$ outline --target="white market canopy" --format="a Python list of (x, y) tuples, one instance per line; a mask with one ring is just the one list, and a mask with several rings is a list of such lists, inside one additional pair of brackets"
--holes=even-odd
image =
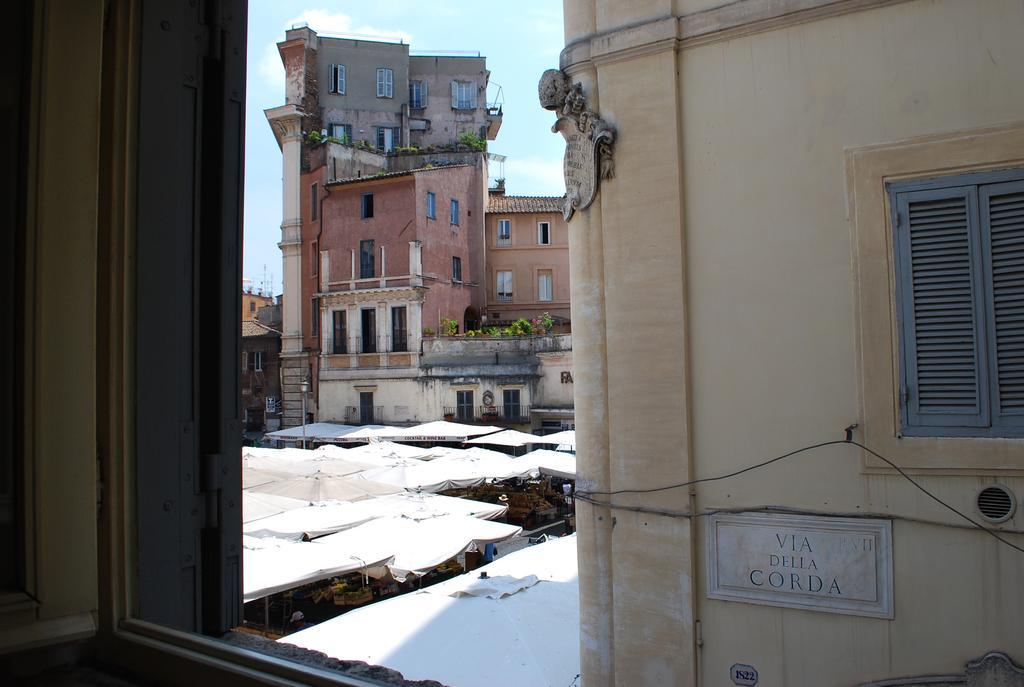
[(390, 467), (396, 465), (412, 464), (432, 456), (433, 449), (423, 448), (387, 441), (378, 441), (349, 448), (345, 448), (335, 445), (325, 445), (316, 449), (313, 453), (330, 458), (339, 458), (351, 463), (363, 465), (367, 467)]
[(396, 579), (403, 580), (411, 574), (421, 575), (462, 553), (474, 544), (479, 546), (509, 539), (521, 533), (520, 527), (464, 515), (446, 515), (422, 520), (400, 517), (379, 518), (311, 542), (299, 542), (270, 538), (244, 537), (244, 568), (243, 597), (246, 602), (304, 584), (356, 571), (375, 577), (382, 577), (389, 573)]
[(434, 421), (423, 424), (400, 429), (393, 436), (383, 437), (394, 441), (421, 441), (425, 442), (434, 441), (464, 441), (471, 437), (495, 433), (501, 431), (499, 427), (461, 424), (445, 421)]
[(368, 479), (363, 479), (361, 475), (340, 476), (324, 473), (309, 474), (292, 475), (280, 480), (252, 487), (250, 491), (298, 499), (310, 503), (333, 500), (342, 501), (356, 501), (400, 492), (402, 487), (378, 482)]
[(377, 441), (377, 440), (394, 436), (406, 428), (391, 426), (366, 426), (339, 438), (339, 441), (344, 442)]
[(304, 536), (312, 538), (355, 527), (371, 520), (384, 517), (404, 517), (414, 520), (421, 520), (448, 515), (460, 515), (486, 519), (494, 519), (504, 514), (508, 506), (445, 496), (435, 494), (403, 492), (356, 502), (331, 502), (309, 505), (300, 503), (301, 507), (289, 509), (258, 520), (247, 520), (242, 533), (250, 536), (297, 540)]
[(523, 463), (528, 466), (536, 469), (542, 474), (565, 479), (576, 479), (576, 458), (575, 454), (545, 449), (537, 449), (513, 460), (525, 462)]
[(307, 507), (309, 503), (302, 500), (250, 491), (242, 491), (242, 503), (243, 523), (260, 520), (278, 515), (293, 510)]
[(543, 436), (544, 441), (538, 443), (544, 443), (570, 446), (574, 451), (576, 447), (576, 434), (575, 430), (567, 430)]
[(308, 475), (322, 473), (341, 476), (358, 473), (375, 464), (366, 462), (351, 461), (341, 455), (296, 448), (272, 449), (264, 448), (244, 447), (242, 451), (243, 467), (245, 471), (256, 470), (282, 474), (299, 475)]
[(528, 444), (551, 443), (543, 437), (511, 429), (492, 434), (471, 439), (465, 442), (467, 444), (472, 444), (476, 445), (481, 444), (496, 445), (512, 447), (520, 447)]
[(465, 450), (454, 450), (447, 455), (417, 465), (367, 470), (357, 477), (395, 486), (410, 491), (436, 492), (479, 485), (491, 480), (535, 477), (539, 474), (537, 468), (512, 457), (493, 451), (476, 447)]
[(409, 680), (432, 679), (454, 687), (568, 687), (579, 673), (579, 614), (576, 539), (573, 535), (511, 553), (480, 569), (488, 572), (489, 580), (480, 580), (478, 570), (421, 590), (360, 608), (279, 640), (345, 660), (357, 660), (398, 670)]
[[(349, 434), (358, 430), (364, 429), (364, 427), (333, 423), (322, 422), (296, 426), (268, 433), (264, 435), (275, 440), (293, 443), (302, 440), (305, 435), (306, 441), (336, 441)], [(379, 428), (379, 425), (369, 425), (365, 427)]]

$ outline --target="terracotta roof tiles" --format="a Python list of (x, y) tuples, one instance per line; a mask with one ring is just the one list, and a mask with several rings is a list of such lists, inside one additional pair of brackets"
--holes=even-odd
[(535, 213), (554, 212), (561, 213), (564, 205), (564, 197), (524, 196), (515, 196), (499, 194), (489, 194), (487, 212), (492, 213)]

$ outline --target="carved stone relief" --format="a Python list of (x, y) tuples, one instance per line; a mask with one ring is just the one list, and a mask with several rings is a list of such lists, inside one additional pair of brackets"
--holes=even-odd
[(968, 663), (963, 674), (958, 675), (940, 676), (936, 675), (893, 679), (861, 684), (859, 687), (1024, 687), (1024, 669), (1014, 663), (1005, 653), (992, 651), (980, 658)]
[(563, 166), (566, 189), (566, 197), (563, 214), (567, 222), (577, 210), (583, 210), (590, 206), (599, 191), (600, 182), (613, 176), (613, 145), (616, 133), (614, 128), (589, 107), (580, 83), (571, 83), (566, 73), (556, 69), (544, 71), (538, 86), (541, 107), (558, 112), (558, 118), (552, 128), (553, 132), (562, 134), (566, 142), (566, 149)]

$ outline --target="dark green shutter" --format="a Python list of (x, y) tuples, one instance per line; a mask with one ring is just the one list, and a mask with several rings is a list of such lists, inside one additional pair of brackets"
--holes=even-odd
[(988, 316), (991, 323), (990, 362), (990, 377), (992, 389), (993, 426), (1007, 428), (1024, 428), (1024, 180), (1007, 183), (987, 185), (980, 189), (981, 218), (987, 263), (991, 267), (987, 277), (991, 286), (988, 301)]
[(982, 291), (981, 250), (977, 225), (977, 192), (973, 186), (907, 192), (896, 194), (896, 240), (899, 310), (901, 325), (903, 418), (905, 429), (937, 427), (984, 427), (989, 425), (988, 379), (981, 371), (985, 368), (985, 340), (979, 305)]

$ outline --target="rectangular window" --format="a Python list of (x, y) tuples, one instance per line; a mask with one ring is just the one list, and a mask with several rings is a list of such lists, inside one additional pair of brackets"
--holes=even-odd
[(373, 392), (360, 392), (359, 396), (360, 404), (360, 423), (364, 425), (372, 424), (375, 422), (374, 403), (374, 396)]
[(339, 139), (342, 143), (351, 144), (352, 142), (352, 124), (334, 123), (330, 123), (328, 126), (328, 133), (329, 137)]
[(512, 301), (512, 271), (498, 271), (496, 274), (496, 300), (509, 302)]
[(454, 109), (476, 109), (476, 83), (472, 81), (451, 81), (451, 107)]
[(427, 215), (426, 215), (428, 219), (436, 219), (436, 197), (435, 193), (431, 192), (427, 192)]
[(410, 81), (409, 107), (415, 109), (421, 109), (426, 107), (427, 99), (427, 82), (420, 80)]
[(390, 152), (400, 145), (401, 137), (401, 127), (376, 127), (377, 137), (377, 149), (387, 152)]
[(551, 243), (550, 228), (550, 222), (538, 222), (537, 229), (537, 239), (538, 245), (548, 245)]
[(343, 354), (347, 353), (347, 342), (346, 311), (333, 311), (332, 316), (333, 320), (332, 325), (332, 354)]
[(450, 208), (450, 223), (455, 226), (459, 225), (459, 201), (456, 199), (451, 199)]
[(330, 65), (329, 84), (329, 93), (345, 95), (346, 79), (345, 65), (335, 64)]
[(249, 351), (247, 354), (247, 370), (254, 372), (263, 372), (263, 351)]
[(473, 421), (474, 417), (474, 392), (470, 390), (466, 391), (456, 391), (456, 416), (459, 421)]
[(374, 215), (374, 210), (373, 193), (366, 193), (361, 195), (360, 203), (360, 215), (362, 219), (372, 218)]
[(319, 338), (319, 299), (315, 297), (311, 299), (311, 319), (310, 336), (314, 338)]
[(378, 98), (393, 98), (393, 88), (394, 74), (392, 69), (388, 68), (378, 68), (376, 71), (376, 94)]
[(375, 353), (377, 350), (376, 342), (375, 309), (361, 309), (361, 342), (360, 351), (363, 353)]
[(552, 296), (553, 276), (551, 271), (540, 271), (538, 275), (538, 301), (552, 301)]
[(1022, 276), (1024, 237), (1024, 169), (961, 175), (946, 178), (892, 183), (888, 187), (893, 215), (898, 317), (900, 326), (901, 381), (900, 404), (904, 435), (1002, 437), (1024, 436), (1024, 280)]
[(393, 307), (391, 311), (392, 339), (392, 352), (404, 352), (408, 351), (408, 335), (406, 315), (406, 306)]
[(497, 233), (497, 245), (502, 246), (506, 246), (511, 245), (511, 220), (507, 219), (498, 220)]
[(310, 217), (311, 221), (316, 221), (318, 218), (318, 183), (313, 183), (310, 188)]
[(462, 280), (461, 257), (452, 256), (452, 280), (455, 282), (461, 282)]
[(374, 240), (362, 240), (360, 243), (360, 279), (369, 279), (375, 277), (375, 244)]
[(316, 277), (318, 273), (320, 258), (318, 241), (314, 240), (311, 245), (310, 258), (310, 264), (311, 276)]
[(520, 389), (505, 389), (503, 392), (503, 407), (502, 412), (505, 420), (514, 422), (518, 422), (522, 416), (521, 412), (520, 393)]

